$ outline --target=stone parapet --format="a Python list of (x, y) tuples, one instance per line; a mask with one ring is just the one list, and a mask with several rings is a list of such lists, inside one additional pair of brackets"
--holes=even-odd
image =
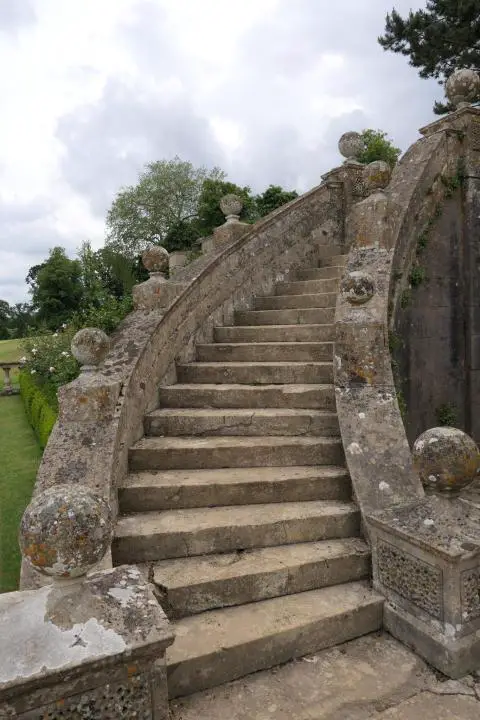
[(123, 566), (115, 569), (96, 573), (83, 582), (60, 583), (39, 589), (0, 595), (0, 717), (39, 720), (46, 718), (69, 718), (88, 717), (99, 720), (115, 717), (138, 718), (145, 720), (168, 720), (168, 704), (164, 655), (167, 647), (173, 642), (174, 634), (147, 581), (136, 567)]
[(369, 520), (373, 542), (373, 570), (374, 587), (386, 596), (385, 626), (393, 635), (413, 648), (429, 662), (445, 674), (456, 678), (480, 668), (480, 543), (478, 531), (480, 524), (480, 510), (459, 499), (429, 496), (419, 502), (397, 507), (370, 515)]

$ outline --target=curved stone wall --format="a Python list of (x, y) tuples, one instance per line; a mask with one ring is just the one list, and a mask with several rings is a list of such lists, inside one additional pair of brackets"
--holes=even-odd
[[(432, 186), (449, 161), (452, 149), (449, 138), (443, 131), (420, 140), (412, 146), (395, 169), (390, 184), (385, 192), (377, 192), (354, 206), (348, 215), (346, 233), (350, 249), (343, 287), (337, 301), (336, 315), (335, 376), (337, 409), (342, 437), (355, 495), (368, 533), (368, 516), (376, 511), (420, 499), (424, 493), (419, 479), (413, 468), (410, 450), (397, 400), (389, 346), (389, 318), (394, 314), (415, 253), (415, 243), (419, 230), (434, 211), (435, 203)], [(352, 274), (356, 284), (370, 288), (366, 301), (361, 303), (352, 302)]]

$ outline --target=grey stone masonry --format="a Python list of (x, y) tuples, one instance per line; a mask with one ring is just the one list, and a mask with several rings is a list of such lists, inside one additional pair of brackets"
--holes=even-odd
[(173, 642), (173, 632), (147, 581), (136, 567), (124, 566), (91, 575), (87, 580), (57, 582), (41, 589), (0, 595), (0, 718), (24, 718), (30, 720), (57, 720), (61, 718), (103, 720), (123, 717), (145, 720), (167, 720), (168, 714), (164, 657), (166, 648)]

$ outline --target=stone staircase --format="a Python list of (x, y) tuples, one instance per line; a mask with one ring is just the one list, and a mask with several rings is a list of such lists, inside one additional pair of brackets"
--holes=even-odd
[(164, 608), (176, 624), (176, 639), (167, 656), (170, 697), (189, 694), (360, 636), (381, 628), (383, 598), (372, 591), (369, 584), (370, 550), (359, 536), (360, 514), (351, 500), (351, 485), (345, 466), (336, 413), (333, 380), (333, 324), (338, 283), (346, 256), (332, 253), (319, 268), (299, 273), (298, 281), (277, 283), (275, 296), (256, 298), (255, 309), (235, 313), (235, 326), (215, 328), (215, 343), (197, 346), (197, 362), (178, 365), (178, 384), (160, 389), (160, 407), (145, 418), (145, 437), (130, 449), (130, 474), (119, 489), (120, 516), (113, 545), (114, 563), (146, 563), (159, 590)]

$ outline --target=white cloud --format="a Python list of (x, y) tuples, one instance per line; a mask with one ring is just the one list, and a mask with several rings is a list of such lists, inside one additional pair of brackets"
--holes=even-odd
[[(303, 190), (318, 182), (322, 174), (340, 161), (336, 144), (342, 131), (367, 127), (384, 128), (404, 150), (417, 136), (417, 128), (430, 121), (433, 98), (442, 94), (434, 82), (422, 81), (403, 58), (384, 53), (376, 41), (393, 0), (365, 4), (350, 0), (333, 6), (324, 0), (243, 0), (241, 5), (217, 0), (5, 0), (0, 3), (0, 64), (7, 71), (0, 75), (0, 92), (3, 100), (0, 127), (0, 297), (14, 302), (25, 298), (24, 278), (30, 266), (46, 257), (49, 248), (61, 243), (72, 254), (84, 238), (102, 243), (104, 214), (120, 185), (133, 182), (145, 162), (177, 155), (196, 164), (221, 165), (232, 180), (259, 190), (272, 182)], [(410, 9), (411, 0), (399, 0), (394, 4), (402, 14)]]

